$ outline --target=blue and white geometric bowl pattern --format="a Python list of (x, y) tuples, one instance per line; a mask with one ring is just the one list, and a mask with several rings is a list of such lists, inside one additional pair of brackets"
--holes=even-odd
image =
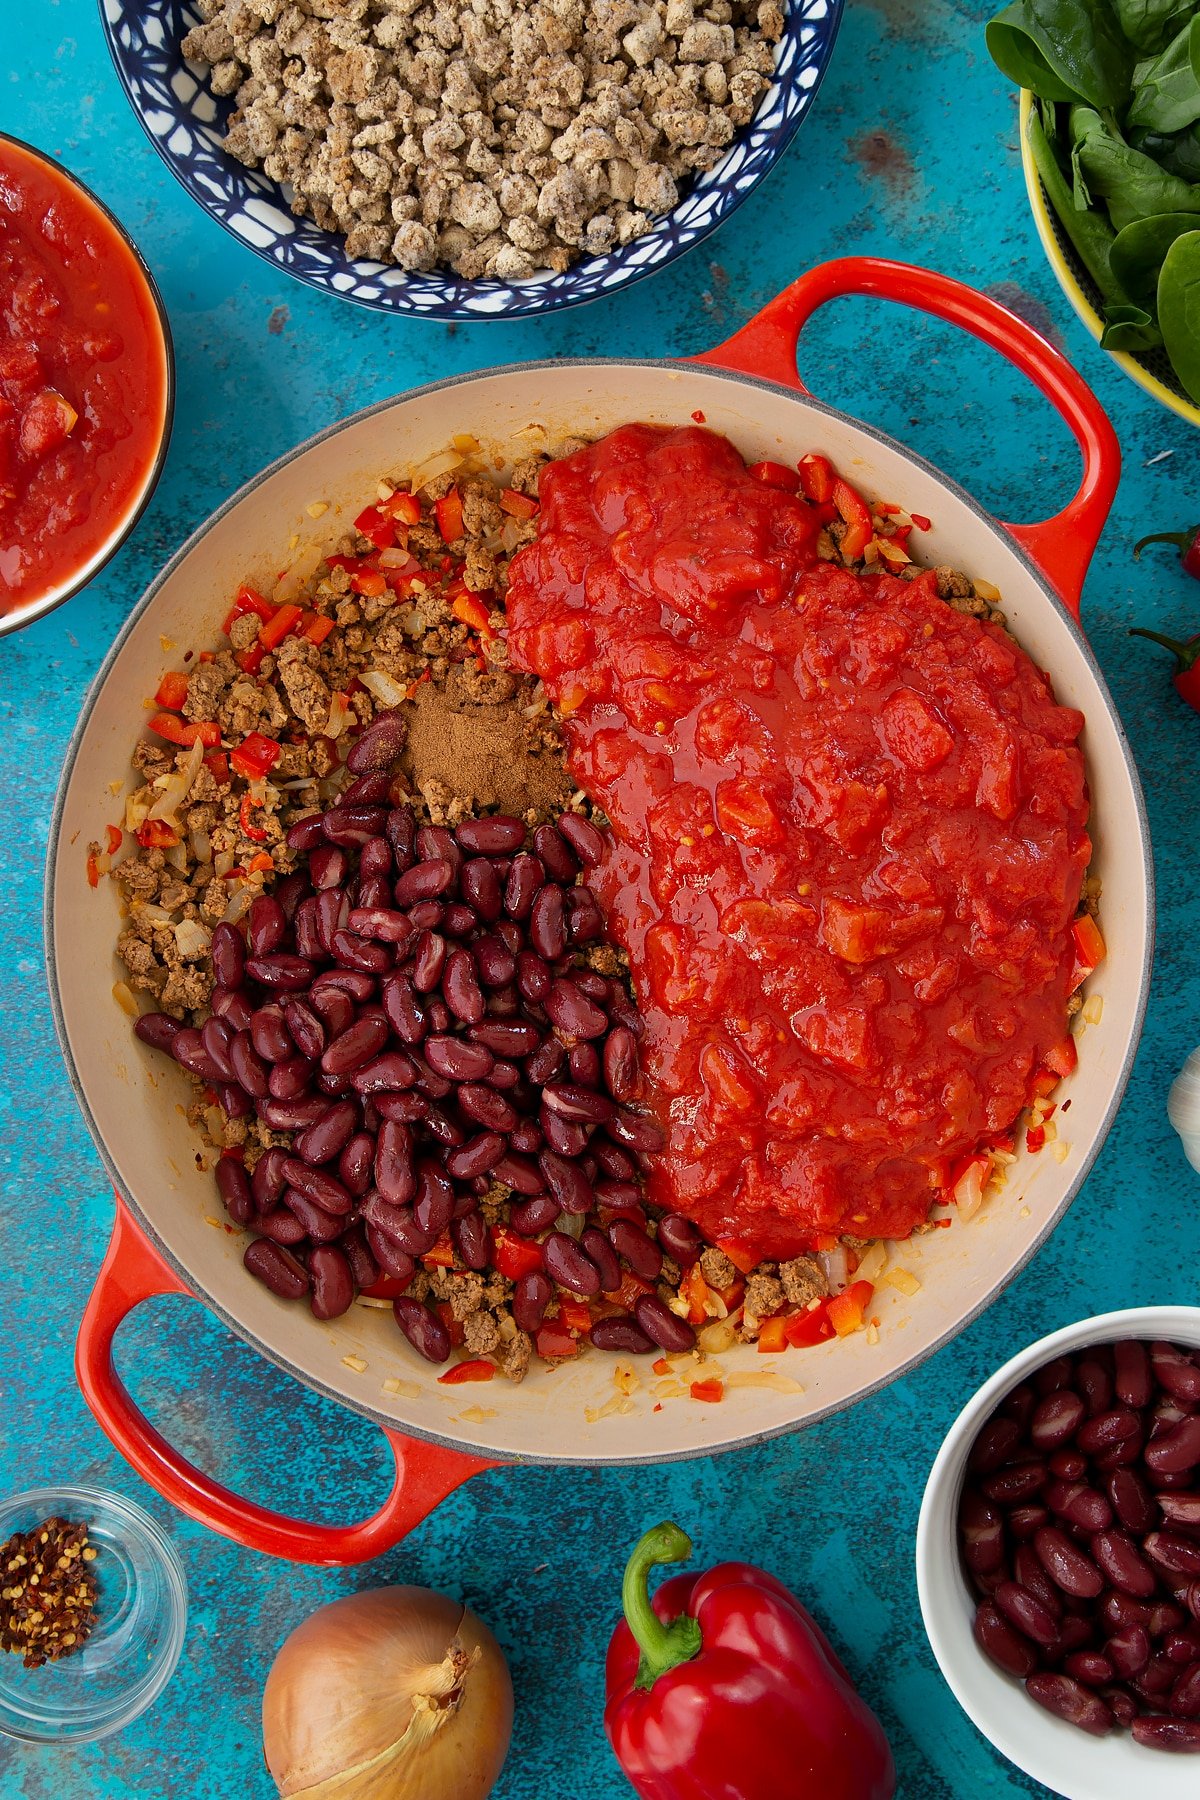
[(708, 236), (747, 196), (785, 150), (813, 100), (832, 52), (845, 0), (790, 0), (773, 81), (755, 116), (712, 170), (698, 176), (678, 206), (629, 246), (582, 260), (561, 273), (541, 272), (517, 281), (465, 280), (451, 271), (415, 272), (346, 257), (343, 238), (291, 213), (277, 184), (224, 153), (221, 142), (233, 99), (214, 99), (202, 75), (181, 56), (182, 39), (198, 18), (179, 0), (100, 0), (100, 9), (115, 67), (136, 113), (160, 155), (193, 198), (246, 247), (304, 283), (376, 310), (447, 320), (512, 319), (556, 310), (607, 295), (658, 269)]

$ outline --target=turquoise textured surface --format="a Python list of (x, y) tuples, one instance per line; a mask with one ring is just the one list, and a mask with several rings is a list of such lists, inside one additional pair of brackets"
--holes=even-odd
[[(919, 1620), (911, 1560), (916, 1513), (928, 1464), (959, 1405), (996, 1365), (1039, 1333), (1103, 1307), (1197, 1298), (1199, 1188), (1164, 1117), (1167, 1084), (1196, 1041), (1196, 802), (1200, 722), (1171, 692), (1166, 656), (1125, 636), (1135, 621), (1185, 636), (1200, 628), (1200, 594), (1165, 552), (1134, 565), (1133, 539), (1200, 519), (1195, 429), (1154, 406), (1086, 338), (1042, 259), (1023, 197), (1014, 98), (987, 61), (977, 0), (850, 0), (830, 71), (811, 117), (774, 175), (709, 243), (636, 289), (552, 320), (459, 327), (375, 316), (304, 289), (242, 251), (183, 195), (144, 137), (117, 84), (91, 0), (25, 7), (0, 77), (0, 125), (57, 154), (95, 188), (134, 233), (162, 288), (175, 329), (180, 397), (166, 475), (132, 540), (86, 594), (0, 647), (5, 977), (0, 1284), (0, 1493), (61, 1479), (111, 1486), (148, 1506), (181, 1548), (193, 1602), (180, 1670), (153, 1710), (115, 1740), (70, 1754), (0, 1745), (3, 1800), (258, 1800), (271, 1794), (257, 1738), (260, 1689), (281, 1638), (320, 1601), (380, 1581), (420, 1581), (461, 1595), (494, 1626), (511, 1661), (518, 1700), (513, 1748), (496, 1800), (620, 1800), (629, 1793), (601, 1732), (602, 1664), (626, 1548), (646, 1525), (673, 1515), (696, 1537), (696, 1564), (743, 1556), (775, 1570), (820, 1613), (894, 1743), (905, 1800), (1005, 1799), (1043, 1792), (994, 1753), (957, 1708), (934, 1666)], [(976, 1324), (909, 1378), (819, 1428), (710, 1462), (633, 1469), (494, 1471), (469, 1483), (395, 1551), (368, 1568), (321, 1573), (249, 1554), (172, 1514), (114, 1453), (82, 1403), (72, 1372), (72, 1338), (111, 1225), (111, 1195), (68, 1091), (51, 1028), (41, 949), (41, 865), (59, 767), (81, 698), (119, 623), (158, 567), (218, 502), (275, 455), (360, 405), (444, 374), (547, 355), (692, 353), (726, 336), (801, 269), (832, 255), (864, 249), (907, 258), (964, 278), (1015, 307), (1061, 344), (1102, 396), (1123, 442), (1126, 476), (1085, 593), (1084, 619), (1129, 731), (1146, 786), (1160, 883), (1158, 961), (1145, 1037), (1121, 1116), (1080, 1198), (1038, 1258)], [(801, 368), (815, 393), (911, 442), (1007, 518), (1052, 513), (1074, 485), (1077, 458), (1064, 427), (1004, 363), (946, 328), (857, 299), (831, 306), (805, 337)], [(147, 1305), (122, 1329), (118, 1359), (139, 1400), (188, 1455), (244, 1493), (327, 1520), (364, 1514), (384, 1492), (383, 1445), (367, 1425), (284, 1378), (183, 1299)]]

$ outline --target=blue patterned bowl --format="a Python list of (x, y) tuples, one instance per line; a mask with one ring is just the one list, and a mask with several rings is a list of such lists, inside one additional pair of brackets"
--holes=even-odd
[(224, 153), (221, 141), (233, 101), (214, 99), (204, 79), (181, 56), (182, 37), (198, 19), (193, 8), (173, 0), (99, 0), (102, 19), (115, 66), (136, 113), (158, 152), (192, 197), (219, 223), (259, 256), (311, 286), (377, 310), (447, 320), (509, 319), (554, 311), (610, 294), (653, 272), (705, 239), (748, 195), (786, 149), (813, 100), (832, 54), (845, 0), (790, 0), (784, 36), (777, 48), (775, 77), (755, 116), (713, 170), (698, 176), (676, 208), (628, 247), (581, 260), (563, 273), (541, 272), (518, 281), (467, 280), (451, 272), (416, 273), (346, 257), (343, 238), (291, 213), (277, 184)]

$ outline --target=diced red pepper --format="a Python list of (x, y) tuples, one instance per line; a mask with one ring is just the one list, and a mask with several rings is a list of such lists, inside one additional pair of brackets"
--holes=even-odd
[(723, 1384), (720, 1380), (711, 1378), (690, 1383), (690, 1396), (697, 1401), (709, 1403), (718, 1403), (723, 1400), (724, 1390)]
[(735, 1242), (731, 1241), (719, 1241), (717, 1246), (735, 1266), (744, 1274), (750, 1274), (757, 1265), (759, 1258)]
[(672, 1366), (665, 1356), (661, 1356), (656, 1359), (652, 1365), (653, 1372), (661, 1376), (666, 1376), (672, 1374)]
[(100, 880), (100, 873), (96, 852), (89, 852), (86, 861), (86, 872), (89, 885), (93, 888), (98, 888)]
[(949, 1197), (955, 1204), (976, 1206), (980, 1200), (992, 1170), (992, 1158), (985, 1152), (974, 1154), (955, 1165), (951, 1173), (949, 1183)]
[(237, 591), (232, 607), (225, 620), (223, 629), (226, 636), (230, 635), (232, 624), (238, 616), (252, 612), (265, 622), (272, 618), (275, 608), (259, 592), (244, 583)]
[(437, 1302), (434, 1309), (446, 1327), (450, 1337), (451, 1345), (455, 1347), (461, 1346), (465, 1340), (465, 1331), (463, 1323), (454, 1316), (452, 1304), (448, 1301)]
[(260, 629), (258, 644), (263, 650), (274, 649), (299, 624), (303, 616), (302, 608), (289, 603), (284, 603), (275, 609), (271, 616)]
[(455, 617), (477, 631), (487, 636), (492, 636), (488, 609), (478, 597), (467, 592), (452, 601), (451, 612)]
[(797, 492), (801, 484), (801, 477), (797, 471), (777, 462), (766, 460), (749, 466), (747, 471), (750, 476), (767, 486), (793, 493)]
[(266, 653), (261, 643), (257, 642), (248, 648), (234, 653), (235, 660), (241, 669), (247, 674), (253, 676), (257, 675), (261, 667), (263, 659)]
[(391, 548), (395, 544), (396, 526), (394, 518), (385, 514), (380, 507), (372, 505), (364, 509), (356, 518), (354, 522), (355, 528), (379, 549)]
[(450, 1385), (491, 1380), (496, 1372), (495, 1365), (487, 1359), (467, 1359), (449, 1369), (437, 1378), (439, 1384)]
[(422, 1261), (437, 1267), (452, 1268), (454, 1263), (454, 1248), (448, 1231), (446, 1231), (430, 1249), (423, 1254)]
[(1071, 990), (1073, 993), (1104, 959), (1106, 952), (1104, 940), (1094, 918), (1088, 912), (1077, 916), (1072, 928), (1075, 950), (1075, 960), (1071, 981)]
[(833, 497), (834, 469), (828, 458), (811, 452), (800, 459), (798, 470), (801, 489), (809, 500), (822, 505), (830, 503)]
[(394, 1276), (382, 1275), (373, 1283), (361, 1290), (365, 1297), (391, 1300), (401, 1296), (407, 1291), (411, 1278), (402, 1279)]
[(201, 722), (185, 720), (169, 712), (158, 712), (148, 720), (148, 729), (161, 738), (176, 745), (189, 748), (198, 741), (210, 748), (220, 745), (220, 727), (214, 722)]
[(499, 503), (502, 509), (511, 516), (522, 521), (528, 521), (538, 510), (539, 503), (536, 498), (518, 492), (510, 487), (502, 490), (499, 496)]
[(247, 866), (247, 873), (269, 872), (274, 866), (273, 859), (269, 853), (259, 852), (252, 858)]
[(913, 527), (925, 531), (929, 531), (932, 527), (932, 522), (928, 517), (920, 514), (909, 514)]
[(571, 1357), (579, 1354), (579, 1344), (577, 1339), (564, 1330), (553, 1325), (543, 1325), (536, 1335), (536, 1345), (538, 1353), (544, 1359)]
[(592, 1315), (587, 1303), (562, 1297), (559, 1302), (558, 1311), (558, 1322), (563, 1328), (578, 1334), (583, 1334), (590, 1330), (592, 1322)]
[(230, 774), (228, 754), (221, 750), (214, 750), (206, 754), (203, 760), (205, 766), (218, 784), (224, 786), (230, 783)]
[(251, 817), (254, 806), (254, 802), (251, 795), (247, 792), (242, 796), (239, 813), (240, 828), (244, 836), (253, 842), (265, 842), (267, 837), (265, 830), (253, 824)]
[(518, 1280), (522, 1275), (543, 1267), (543, 1252), (539, 1244), (523, 1238), (503, 1227), (497, 1227), (492, 1234), (492, 1265), (502, 1275), (511, 1280)]
[(785, 1335), (789, 1344), (795, 1347), (809, 1347), (833, 1337), (836, 1333), (828, 1315), (829, 1300), (823, 1299), (811, 1308), (794, 1313), (788, 1317), (785, 1323)]
[(1077, 1067), (1078, 1055), (1075, 1038), (1068, 1033), (1044, 1057), (1045, 1067), (1052, 1073), (1060, 1078), (1068, 1076)]
[(787, 1329), (788, 1317), (782, 1313), (761, 1321), (757, 1347), (760, 1354), (773, 1354), (781, 1352), (788, 1347)]
[(137, 830), (136, 836), (143, 848), (171, 848), (180, 841), (177, 832), (162, 819), (154, 820), (147, 819)]
[(707, 1305), (709, 1290), (698, 1260), (690, 1266), (680, 1286), (679, 1292), (688, 1303), (688, 1317), (690, 1324), (697, 1325), (703, 1324), (709, 1316)]
[(282, 752), (280, 743), (257, 732), (252, 732), (228, 755), (232, 769), (248, 780), (258, 779), (266, 775), (279, 759)]
[(107, 851), (111, 855), (115, 855), (121, 848), (123, 841), (123, 831), (117, 826), (111, 824), (106, 826)]
[(620, 1310), (629, 1312), (633, 1310), (639, 1298), (653, 1290), (653, 1284), (636, 1275), (632, 1271), (624, 1270), (619, 1288), (607, 1294), (606, 1298), (616, 1303)]
[[(1045, 1097), (1057, 1087), (1060, 1077), (1048, 1068), (1044, 1067), (1036, 1071), (1031, 1080), (1029, 1096), (1030, 1099)], [(1000, 1144), (994, 1147), (1001, 1148)]]
[(1046, 1133), (1043, 1125), (1028, 1128), (1026, 1135), (1026, 1148), (1031, 1153), (1037, 1153), (1044, 1147), (1046, 1140)]
[(166, 672), (162, 677), (155, 695), (155, 700), (159, 706), (174, 711), (181, 711), (187, 696), (189, 677), (184, 671)]
[(464, 525), (462, 500), (457, 488), (453, 488), (447, 494), (435, 501), (434, 510), (439, 531), (445, 543), (452, 543), (463, 535)]
[(316, 612), (306, 612), (303, 617), (299, 634), (315, 645), (320, 646), (335, 628), (335, 621), (327, 616)]
[(872, 1283), (858, 1280), (841, 1293), (834, 1296), (828, 1301), (828, 1318), (839, 1338), (863, 1328), (866, 1310), (870, 1303), (874, 1290)]
[(862, 558), (875, 533), (870, 510), (857, 490), (839, 476), (834, 478), (831, 498), (847, 527), (838, 545), (843, 559), (853, 562)]
[(418, 496), (408, 491), (398, 491), (387, 499), (379, 503), (379, 510), (405, 526), (414, 525), (420, 521), (422, 509)]
[(388, 583), (384, 574), (377, 569), (362, 567), (350, 575), (351, 590), (363, 597), (378, 598), (388, 591)]

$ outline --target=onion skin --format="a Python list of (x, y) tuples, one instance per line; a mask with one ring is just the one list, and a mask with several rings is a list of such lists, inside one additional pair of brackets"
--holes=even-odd
[(310, 1616), (283, 1643), (270, 1672), (263, 1695), (263, 1744), (266, 1763), (281, 1796), (317, 1800), (486, 1800), (503, 1766), (510, 1743), (513, 1709), (511, 1680), (501, 1650), (485, 1624), (459, 1603), (426, 1588), (395, 1586), (343, 1596)]

